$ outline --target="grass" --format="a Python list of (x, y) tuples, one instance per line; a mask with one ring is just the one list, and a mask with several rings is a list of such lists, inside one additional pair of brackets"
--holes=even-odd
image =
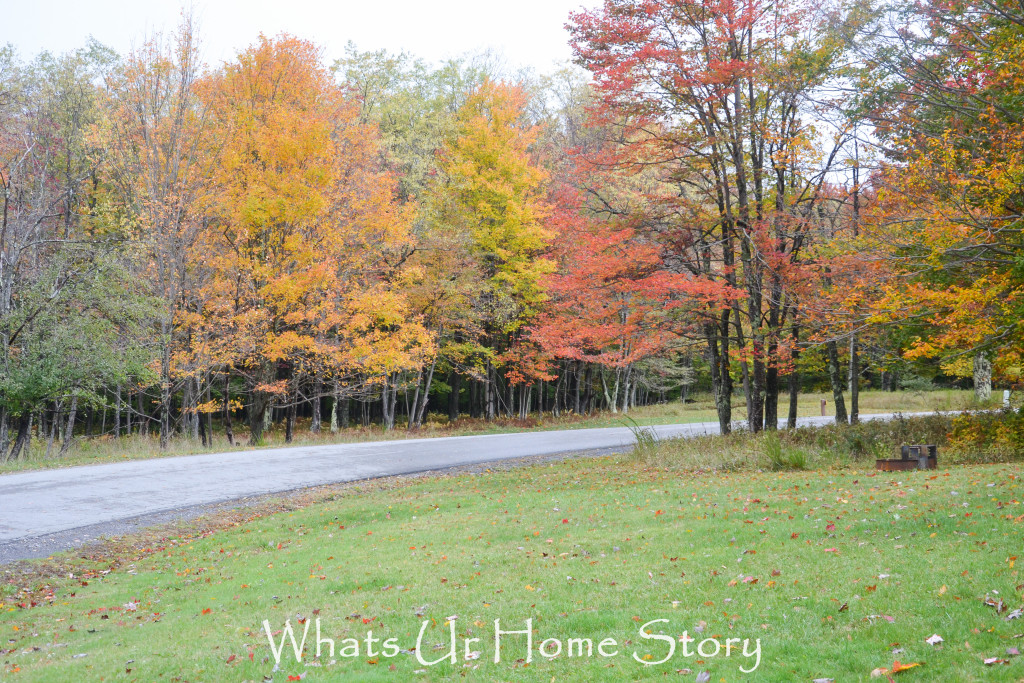
[(656, 432), (652, 427), (642, 425), (633, 418), (624, 415), (623, 420), (633, 436), (635, 441), (632, 451), (634, 457), (641, 460), (655, 457), (659, 450), (660, 440)]
[[(673, 442), (662, 442), (647, 463), (631, 456), (586, 459), (473, 475), (376, 482), (336, 491), (301, 509), (165, 536), (148, 537), (6, 570), (0, 626), (0, 678), (6, 681), (202, 681), (368, 680), (621, 681), (710, 672), (712, 681), (868, 680), (872, 670), (898, 662), (922, 664), (898, 675), (904, 681), (1021, 680), (1024, 658), (1006, 655), (1008, 648), (1023, 646), (1024, 619), (1006, 620), (1023, 600), (1024, 580), (1015, 566), (1024, 529), (1020, 464), (973, 465), (928, 472), (877, 473), (851, 454), (841, 465), (809, 471), (770, 471), (765, 444), (750, 442), (754, 458), (730, 470), (702, 471)], [(261, 623), (267, 619), (273, 631), (319, 617), (324, 638), (360, 640), (358, 657), (316, 657), (311, 643), (301, 664), (288, 649), (278, 668)], [(655, 662), (667, 653), (666, 642), (641, 638), (640, 626), (656, 618), (669, 620), (648, 625), (652, 635), (751, 639), (760, 639), (761, 659), (755, 674), (745, 674), (754, 658), (684, 656), (681, 644), (670, 661), (645, 667), (631, 653)], [(546, 638), (616, 639), (618, 656), (543, 658), (535, 648)], [(503, 637), (501, 663), (494, 663), (493, 621), (500, 618), (503, 629), (522, 629), (529, 617), (535, 630), (532, 663), (525, 663), (525, 636)], [(409, 651), (425, 625), (422, 655), (431, 660), (446, 652), (450, 622), (459, 640), (459, 661), (423, 667)], [(377, 639), (395, 638), (402, 652), (393, 657), (367, 655), (364, 640), (369, 629)], [(815, 449), (831, 437), (807, 433), (781, 447)], [(469, 647), (479, 658), (463, 660), (462, 638), (481, 638)], [(1010, 664), (984, 665), (987, 657), (1005, 658)], [(938, 646), (924, 642), (935, 633), (945, 640)]]
[[(413, 432), (402, 428), (384, 432), (379, 426), (355, 427), (332, 434), (326, 429), (320, 434), (309, 433), (307, 424), (299, 423), (292, 446), (305, 446), (411, 438), (422, 438), (562, 429), (620, 427), (624, 425), (624, 415), (604, 412), (588, 416), (564, 414), (556, 418), (547, 413), (543, 419), (532, 417), (526, 420), (501, 419), (490, 422), (465, 418), (450, 424), (445, 416), (431, 415), (427, 425)], [(218, 433), (212, 449), (186, 438), (174, 438), (168, 451), (161, 451), (156, 437), (131, 436), (116, 440), (109, 437), (77, 438), (68, 457), (46, 459), (43, 455), (46, 443), (34, 438), (32, 453), (18, 462), (0, 463), (0, 474), (19, 471), (191, 454), (230, 449), (222, 433)], [(861, 394), (861, 413), (941, 411), (955, 411), (976, 407), (972, 392), (955, 390), (890, 392), (866, 391)], [(628, 417), (640, 426), (709, 421), (718, 421), (711, 398), (698, 396), (695, 403), (674, 402), (641, 407), (631, 411)], [(808, 393), (800, 396), (797, 413), (802, 417), (820, 415), (820, 399), (825, 398), (828, 403), (828, 413), (833, 415), (831, 394)], [(275, 429), (267, 433), (264, 448), (285, 447), (283, 430)], [(745, 420), (745, 408), (741, 395), (734, 397), (733, 421)], [(244, 424), (238, 423), (235, 430), (244, 435)], [(779, 405), (785, 415), (786, 405)]]
[(801, 447), (788, 447), (784, 445), (781, 437), (775, 432), (769, 432), (761, 438), (764, 453), (768, 460), (772, 470), (803, 470), (807, 468), (808, 460), (808, 453)]

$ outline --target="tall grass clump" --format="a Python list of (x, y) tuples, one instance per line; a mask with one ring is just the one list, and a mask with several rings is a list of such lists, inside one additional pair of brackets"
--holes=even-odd
[(631, 452), (634, 458), (641, 460), (647, 460), (652, 458), (658, 453), (660, 440), (656, 432), (652, 427), (640, 425), (636, 420), (628, 416), (624, 416), (624, 422), (634, 437), (635, 443)]
[(802, 448), (783, 443), (778, 431), (772, 430), (763, 433), (760, 437), (762, 452), (767, 457), (772, 470), (805, 470), (808, 465), (808, 453)]

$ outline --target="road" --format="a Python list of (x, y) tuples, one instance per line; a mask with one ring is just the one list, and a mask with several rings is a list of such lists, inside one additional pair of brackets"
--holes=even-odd
[[(634, 443), (631, 431), (622, 427), (402, 440), (258, 450), (242, 450), (53, 469), (0, 475), (0, 562), (49, 554), (58, 549), (73, 547), (105, 533), (119, 533), (123, 528), (113, 523), (193, 507), (321, 485), (399, 475), (527, 457), (579, 451), (626, 449)], [(653, 426), (660, 438), (719, 433), (717, 422)], [(801, 418), (801, 426), (828, 423), (833, 418)], [(891, 414), (862, 416), (866, 419), (889, 418)], [(54, 536), (54, 543), (32, 542)], [(90, 529), (91, 533), (74, 534), (80, 529)]]

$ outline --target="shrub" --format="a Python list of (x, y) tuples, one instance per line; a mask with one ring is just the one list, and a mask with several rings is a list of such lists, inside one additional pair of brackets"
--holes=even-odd
[(956, 417), (953, 421), (950, 442), (951, 451), (955, 452), (959, 459), (969, 462), (985, 462), (1019, 460), (1024, 456), (1024, 414), (1010, 408), (998, 411), (971, 413), (965, 413)]

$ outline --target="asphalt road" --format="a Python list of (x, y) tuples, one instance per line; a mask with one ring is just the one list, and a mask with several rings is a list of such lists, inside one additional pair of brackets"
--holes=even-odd
[[(243, 450), (83, 466), (0, 475), (0, 562), (48, 554), (58, 549), (75, 546), (100, 535), (119, 532), (118, 522), (134, 519), (156, 519), (171, 511), (316, 486), (528, 457), (578, 451), (627, 449), (634, 443), (632, 433), (624, 427), (403, 440), (259, 450)], [(715, 422), (654, 426), (660, 438), (719, 433)], [(833, 418), (801, 418), (800, 425), (829, 423)], [(890, 414), (861, 416), (865, 419), (889, 418)], [(51, 543), (33, 542), (49, 537), (58, 539)]]

